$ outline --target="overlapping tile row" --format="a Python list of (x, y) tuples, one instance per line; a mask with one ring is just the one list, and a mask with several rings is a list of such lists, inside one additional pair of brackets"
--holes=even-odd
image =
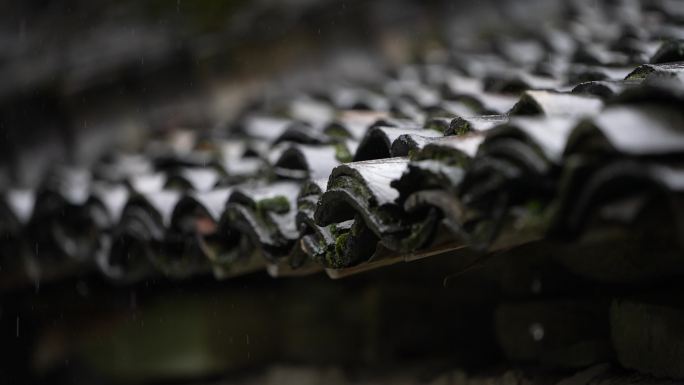
[[(564, 25), (518, 36), (471, 42), (421, 63), (398, 68), (372, 84), (328, 84), (247, 108), (236, 121), (206, 137), (185, 131), (151, 142), (141, 154), (112, 154), (89, 170), (60, 168), (38, 188), (5, 188), (1, 202), (3, 272), (27, 271), (30, 277), (66, 266), (95, 267), (114, 280), (131, 281), (158, 274), (179, 278), (209, 272), (225, 277), (269, 266), (274, 275), (327, 268), (331, 275), (339, 270), (416, 258), (435, 252), (465, 247), (483, 252), (504, 249), (538, 239), (570, 240), (586, 238), (615, 222), (643, 225), (645, 238), (670, 236), (672, 253), (678, 253), (682, 218), (679, 197), (682, 188), (679, 159), (684, 149), (682, 20), (660, 1), (570, 7)], [(650, 234), (653, 206), (667, 203), (672, 233)], [(664, 258), (663, 271), (683, 270), (675, 258)]]

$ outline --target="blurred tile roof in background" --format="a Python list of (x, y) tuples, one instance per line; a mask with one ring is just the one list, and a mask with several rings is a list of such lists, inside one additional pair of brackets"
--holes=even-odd
[[(264, 2), (235, 12), (241, 23), (227, 23), (231, 28), (191, 33), (162, 24), (123, 42), (103, 21), (89, 37), (68, 42), (98, 47), (64, 49), (61, 55), (32, 56), (28, 43), (9, 48), (3, 61), (2, 116), (6, 125), (4, 180), (0, 206), (0, 284), (7, 296), (46, 284), (99, 275), (122, 291), (160, 280), (171, 285), (230, 279), (264, 270), (272, 277), (297, 277), (305, 282), (304, 289), (262, 282), (253, 290), (259, 312), (288, 321), (289, 297), (309, 298), (295, 306), (333, 310), (330, 303), (298, 291), (333, 290), (309, 275), (323, 274), (337, 279), (409, 261), (400, 273), (377, 290), (350, 282), (349, 293), (365, 300), (347, 304), (346, 294), (332, 294), (341, 308), (359, 306), (362, 317), (344, 324), (367, 334), (362, 346), (340, 348), (341, 356), (368, 350), (367, 357), (431, 356), (429, 352), (447, 352), (461, 340), (475, 362), (489, 363), (495, 349), (510, 363), (557, 370), (537, 376), (510, 371), (498, 374), (531, 383), (618, 383), (629, 377), (637, 383), (660, 383), (645, 376), (684, 379), (681, 296), (668, 285), (683, 275), (684, 207), (681, 200), (684, 189), (684, 16), (676, 0), (607, 1), (602, 3), (506, 2), (493, 7), (510, 17), (499, 26), (487, 21), (493, 8), (464, 4), (460, 18), (437, 17), (441, 3), (413, 19), (411, 31), (424, 31), (417, 41), (377, 37), (377, 44), (354, 49), (336, 39), (336, 26), (327, 26), (325, 43), (342, 49), (313, 60), (310, 66), (286, 59), (281, 78), (258, 80), (234, 54), (267, 61), (277, 45), (268, 42), (269, 32), (254, 38), (268, 48), (246, 47), (250, 15), (277, 14), (276, 31), (324, 20), (329, 4), (268, 5)], [(427, 279), (421, 271), (435, 258), (429, 278), (471, 299), (456, 299), (471, 317), (442, 337), (425, 331), (441, 323), (414, 310), (406, 322), (411, 331), (367, 327), (367, 322), (393, 322), (395, 310), (380, 310), (403, 299), (428, 309), (453, 306), (450, 298), (420, 289)], [(97, 356), (86, 365), (124, 379), (146, 381), (175, 376), (190, 378), (243, 367), (225, 352), (189, 368), (160, 359), (159, 367), (104, 366)], [(360, 23), (362, 32), (372, 31), (376, 21), (386, 22), (378, 31), (395, 29), (408, 17), (379, 1)], [(297, 357), (299, 336), (254, 323), (264, 346), (274, 341), (285, 358)], [(182, 303), (175, 310), (196, 316), (213, 307), (206, 301)], [(433, 383), (469, 383), (465, 373), (445, 375), (443, 369)], [(540, 5), (535, 25), (520, 24), (519, 16)], [(319, 333), (334, 346), (347, 338), (326, 328)], [(200, 320), (220, 351), (228, 343)], [(401, 343), (388, 348), (371, 330)], [(329, 318), (303, 312), (312, 324), (319, 325)], [(141, 347), (134, 344), (117, 353), (135, 356)], [(231, 62), (238, 76), (215, 69)], [(215, 47), (226, 36), (232, 44), (225, 52)], [(231, 300), (241, 304), (250, 293), (242, 290)], [(277, 305), (267, 299), (272, 288), (279, 291)], [(152, 345), (168, 337), (161, 331), (150, 339)], [(197, 339), (188, 336), (189, 362)], [(186, 330), (204, 333), (189, 319)], [(274, 352), (264, 348), (261, 357), (266, 363)], [(582, 371), (573, 378), (561, 381), (569, 371)], [(136, 340), (135, 333), (124, 329), (125, 339)], [(173, 318), (173, 312), (161, 305), (160, 313)], [(230, 111), (215, 111), (232, 100)], [(472, 20), (462, 25), (448, 20)]]

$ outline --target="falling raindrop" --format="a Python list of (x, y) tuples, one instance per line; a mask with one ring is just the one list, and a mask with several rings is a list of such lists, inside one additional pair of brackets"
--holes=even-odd
[(535, 341), (540, 341), (543, 339), (545, 332), (543, 326), (539, 323), (532, 323), (529, 328), (529, 332), (532, 337)]
[(18, 339), (20, 335), (19, 330), (20, 332), (20, 319), (18, 315), (16, 318), (16, 336)]
[[(37, 262), (35, 258), (31, 258), (26, 261), (26, 268), (27, 274), (32, 280), (34, 284), (36, 295), (40, 290), (41, 272), (40, 267)], [(38, 246), (36, 242), (35, 247), (35, 256), (38, 257)]]

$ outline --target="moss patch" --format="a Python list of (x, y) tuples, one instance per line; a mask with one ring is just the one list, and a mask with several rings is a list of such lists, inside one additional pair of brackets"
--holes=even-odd
[(273, 212), (281, 214), (287, 213), (290, 209), (290, 204), (286, 197), (281, 196), (277, 196), (272, 198), (263, 199), (257, 202), (256, 205), (257, 212), (261, 213), (268, 212)]
[(353, 158), (347, 147), (344, 143), (339, 143), (335, 144), (335, 149), (336, 159), (342, 163), (346, 163), (351, 162)]

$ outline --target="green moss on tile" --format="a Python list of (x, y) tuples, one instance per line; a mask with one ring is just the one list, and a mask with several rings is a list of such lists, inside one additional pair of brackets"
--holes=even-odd
[(270, 198), (262, 199), (256, 203), (257, 207), (257, 212), (273, 212), (281, 214), (286, 213), (290, 210), (290, 204), (286, 197), (280, 196)]
[(336, 159), (341, 162), (343, 163), (347, 163), (352, 161), (353, 157), (344, 143), (337, 143), (335, 145)]

